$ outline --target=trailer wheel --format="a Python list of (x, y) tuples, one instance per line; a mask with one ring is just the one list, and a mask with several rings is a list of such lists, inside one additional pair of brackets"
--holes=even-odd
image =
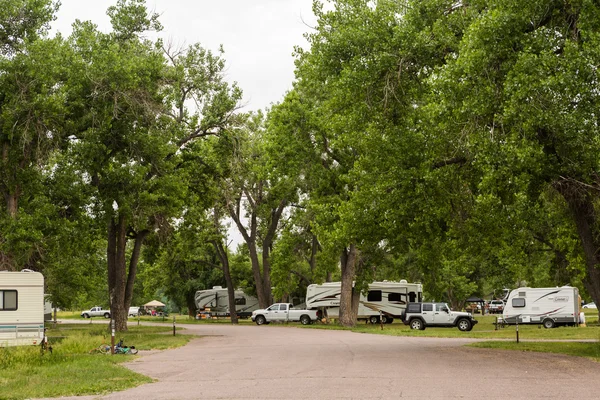
[(108, 319), (109, 317), (110, 319), (110, 314), (108, 313), (104, 313), (104, 318)]
[(309, 325), (311, 323), (311, 319), (310, 316), (306, 315), (302, 315), (300, 318), (300, 321), (302, 325)]
[(420, 319), (416, 318), (410, 321), (410, 325), (411, 329), (416, 330), (424, 330), (425, 328), (424, 324), (423, 323)]
[(466, 319), (463, 318), (458, 321), (457, 326), (460, 331), (468, 331), (471, 329), (471, 325), (472, 325), (470, 321)]
[(386, 324), (392, 324), (394, 319), (395, 318), (389, 317), (387, 317), (387, 319), (385, 321)]
[(377, 324), (379, 322), (379, 318), (376, 316), (372, 316), (369, 318), (369, 322), (372, 324)]
[(549, 329), (554, 328), (555, 326), (555, 324), (553, 320), (549, 318), (548, 318), (544, 320), (543, 323), (544, 328)]
[(262, 315), (258, 315), (255, 319), (255, 321), (257, 325), (261, 325), (266, 324), (266, 318)]

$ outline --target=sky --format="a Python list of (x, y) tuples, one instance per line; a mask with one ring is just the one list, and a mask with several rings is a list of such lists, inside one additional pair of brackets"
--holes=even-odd
[[(263, 109), (282, 100), (286, 92), (291, 89), (294, 78), (294, 59), (292, 53), (295, 46), (308, 47), (303, 35), (316, 25), (316, 19), (312, 11), (312, 0), (146, 0), (148, 10), (159, 14), (163, 30), (159, 35), (164, 40), (178, 46), (186, 46), (199, 42), (202, 46), (215, 52), (223, 45), (226, 64), (226, 81), (237, 82), (244, 94), (243, 101), (245, 111)], [(116, 4), (116, 0), (60, 0), (62, 4), (52, 25), (52, 30), (67, 36), (72, 32), (71, 25), (77, 19), (84, 21), (89, 20), (96, 24), (100, 30), (107, 32), (111, 29), (106, 10), (109, 6)], [(243, 242), (241, 235), (230, 221), (229, 236), (232, 248)]]
[[(198, 42), (204, 47), (216, 52), (222, 43), (227, 63), (226, 78), (229, 82), (236, 81), (244, 93), (245, 110), (263, 109), (282, 100), (286, 91), (290, 89), (294, 78), (294, 65), (293, 50), (296, 45), (307, 47), (303, 34), (315, 26), (316, 19), (312, 11), (312, 0), (146, 0), (148, 9), (161, 15), (160, 21), (164, 28), (160, 35), (164, 40), (183, 47)], [(105, 10), (110, 6), (116, 4), (116, 0), (60, 0), (62, 4), (52, 25), (54, 31), (67, 35), (71, 32), (71, 25), (76, 19), (93, 21), (103, 31), (110, 31), (110, 22)]]

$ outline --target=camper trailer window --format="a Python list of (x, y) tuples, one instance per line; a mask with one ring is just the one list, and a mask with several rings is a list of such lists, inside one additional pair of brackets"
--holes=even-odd
[(525, 299), (523, 298), (513, 298), (512, 301), (512, 306), (515, 307), (525, 307)]
[(246, 305), (246, 298), (242, 297), (240, 298), (236, 298), (235, 301), (235, 305)]
[(402, 302), (401, 295), (400, 293), (389, 293), (388, 296), (388, 301), (393, 302)]
[(18, 301), (17, 290), (5, 290), (0, 292), (0, 311), (13, 311), (17, 310)]
[(367, 297), (367, 301), (382, 301), (382, 291), (380, 290), (372, 290), (374, 291), (369, 291)]
[(423, 304), (423, 311), (433, 311), (433, 304)]
[(417, 296), (415, 292), (409, 292), (409, 300), (410, 302), (414, 302), (416, 301), (421, 302), (422, 300), (421, 295), (419, 292), (419, 297), (417, 301)]

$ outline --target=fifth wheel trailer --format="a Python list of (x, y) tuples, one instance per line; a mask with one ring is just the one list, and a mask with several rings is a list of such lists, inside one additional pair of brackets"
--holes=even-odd
[(41, 343), (44, 337), (44, 279), (41, 273), (25, 270), (21, 272), (0, 271), (0, 347), (24, 345), (36, 345)]
[[(421, 302), (423, 298), (421, 283), (408, 283), (405, 279), (399, 282), (385, 281), (369, 283), (367, 295), (360, 294), (358, 313), (358, 320), (367, 320), (373, 323), (379, 323), (380, 313), (384, 323), (392, 323), (394, 318), (400, 318), (404, 312), (408, 302)], [(329, 318), (338, 318), (341, 292), (341, 282), (330, 282), (322, 284), (312, 284), (307, 287), (306, 308), (311, 309), (323, 308)]]
[(503, 322), (509, 324), (541, 324), (546, 328), (551, 328), (561, 325), (575, 325), (580, 323), (579, 319), (581, 299), (577, 288), (569, 286), (546, 288), (538, 288), (522, 287), (511, 291), (509, 295), (503, 311)]
[[(211, 289), (196, 291), (195, 298), (195, 303), (198, 312), (205, 312), (211, 316), (230, 316), (228, 290), (219, 286), (215, 286)], [(258, 299), (245, 293), (241, 290), (234, 290), (235, 302), (235, 307), (237, 315), (241, 318), (247, 318), (251, 316), (253, 311), (259, 309)]]

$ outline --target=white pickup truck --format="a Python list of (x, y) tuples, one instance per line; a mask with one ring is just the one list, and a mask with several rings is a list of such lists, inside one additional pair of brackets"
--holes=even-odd
[(292, 303), (276, 303), (265, 309), (253, 310), (251, 318), (257, 325), (268, 324), (275, 321), (284, 322), (300, 322), (304, 325), (310, 324), (318, 319), (317, 310), (294, 309)]
[(89, 310), (84, 311), (81, 313), (81, 317), (85, 318), (98, 317), (110, 318), (111, 314), (110, 315), (110, 310), (102, 309), (102, 307), (96, 306), (97, 307), (93, 307)]

